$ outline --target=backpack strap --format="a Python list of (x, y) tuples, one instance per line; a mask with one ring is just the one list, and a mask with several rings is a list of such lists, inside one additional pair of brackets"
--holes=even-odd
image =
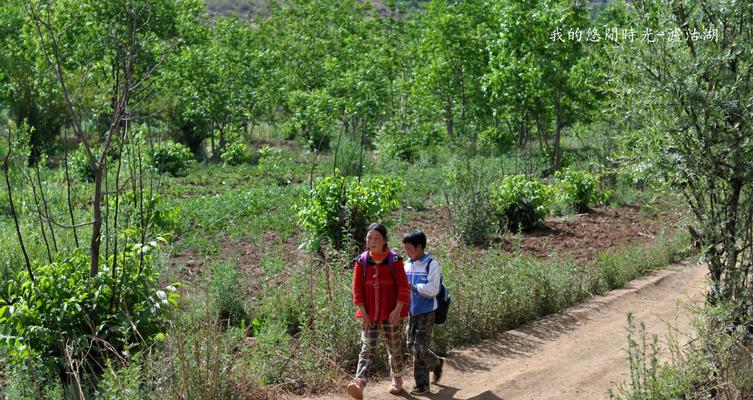
[[(390, 271), (393, 281), (396, 281), (396, 275), (394, 267), (396, 263), (401, 257), (394, 253), (390, 250), (387, 254), (386, 258)], [(366, 272), (368, 265), (368, 251), (362, 253), (359, 257), (359, 262), (362, 266), (363, 274), (364, 278), (366, 276)]]
[(430, 265), (433, 260), (431, 257), (429, 257), (426, 265), (426, 272), (428, 276)]
[(394, 281), (396, 282), (396, 274), (394, 268), (394, 266), (396, 263), (400, 258), (401, 257), (391, 251), (389, 251), (387, 255), (387, 260), (391, 275)]
[[(428, 280), (428, 276), (431, 263), (434, 261), (430, 256), (427, 261), (426, 268), (427, 278)], [(442, 292), (443, 282), (443, 277), (441, 273), (440, 274), (440, 289), (438, 292), (436, 297), (439, 297)]]

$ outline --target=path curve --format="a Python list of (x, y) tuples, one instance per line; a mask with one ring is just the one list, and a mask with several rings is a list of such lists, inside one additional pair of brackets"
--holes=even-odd
[[(670, 328), (682, 332), (689, 332), (689, 316), (685, 306), (689, 304), (701, 304), (703, 300), (706, 268), (693, 262), (685, 261), (628, 283), (625, 287), (591, 299), (586, 302), (517, 329), (502, 333), (498, 337), (470, 347), (453, 350), (448, 357), (446, 371), (441, 384), (432, 386), (432, 395), (427, 397), (413, 397), (404, 392), (402, 396), (394, 396), (387, 393), (389, 381), (370, 382), (366, 389), (365, 399), (384, 399), (395, 400), (401, 398), (461, 399), (485, 400), (554, 399), (560, 400), (608, 399), (606, 391), (629, 379), (626, 345), (627, 312), (632, 312), (636, 325), (644, 322), (648, 334), (657, 334), (662, 348)], [(348, 399), (344, 392), (315, 397), (323, 400)], [(410, 388), (412, 380), (406, 378), (406, 387)]]

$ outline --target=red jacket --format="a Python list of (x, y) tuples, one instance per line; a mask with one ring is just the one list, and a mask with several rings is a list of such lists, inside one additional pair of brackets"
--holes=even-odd
[[(398, 259), (393, 263), (394, 275), (394, 280), (386, 257), (378, 266), (369, 262), (365, 275), (360, 258), (355, 262), (353, 282), (353, 305), (365, 305), (370, 320), (376, 322), (389, 320), (389, 316), (399, 301), (404, 304), (401, 313), (401, 318), (408, 316), (410, 301), (410, 290), (402, 259), (395, 255)], [(359, 309), (356, 313), (356, 318), (363, 318)]]

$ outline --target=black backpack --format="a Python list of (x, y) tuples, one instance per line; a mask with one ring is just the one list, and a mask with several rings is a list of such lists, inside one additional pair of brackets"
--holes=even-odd
[[(449, 306), (451, 302), (451, 297), (447, 288), (443, 283), (443, 278), (440, 273), (440, 288), (436, 296), (438, 306), (435, 312), (435, 324), (442, 324), (446, 321), (448, 313)], [(431, 263), (434, 259), (429, 258), (426, 269), (427, 275), (429, 272), (429, 268)]]

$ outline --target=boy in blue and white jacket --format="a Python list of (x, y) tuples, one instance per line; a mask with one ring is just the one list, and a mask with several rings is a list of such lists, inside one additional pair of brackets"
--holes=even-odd
[(424, 394), (429, 392), (429, 371), (433, 372), (433, 383), (438, 382), (441, 378), (444, 359), (436, 355), (429, 347), (435, 319), (435, 311), (438, 306), (436, 297), (440, 289), (441, 279), (441, 269), (438, 262), (430, 257), (425, 251), (427, 240), (425, 234), (417, 229), (406, 234), (402, 240), (406, 254), (410, 257), (404, 265), (411, 291), (411, 298), (408, 329), (407, 328), (408, 344), (412, 351), (415, 386), (410, 394)]

